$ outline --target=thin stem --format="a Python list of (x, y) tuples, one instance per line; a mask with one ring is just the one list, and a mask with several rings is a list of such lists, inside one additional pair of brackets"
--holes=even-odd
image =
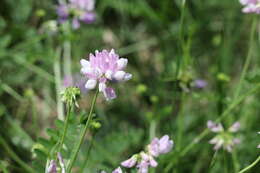
[(69, 123), (68, 123), (71, 112), (71, 105), (68, 104), (67, 106), (68, 108), (68, 112), (65, 119), (65, 123), (63, 132), (60, 143), (59, 148), (59, 153), (61, 151), (64, 141), (65, 137), (67, 132), (68, 126)]
[(82, 166), (80, 171), (79, 172), (83, 173), (85, 168), (87, 164), (89, 159), (88, 160), (90, 152), (92, 148), (94, 139), (95, 138), (95, 134), (94, 134), (90, 141), (90, 144), (87, 150), (87, 155), (86, 153), (85, 159)]
[(240, 170), (239, 166), (240, 166), (237, 158), (237, 154), (236, 151), (233, 151), (232, 154), (232, 159), (234, 168), (234, 172), (238, 172), (239, 168)]
[(61, 80), (60, 63), (61, 49), (59, 46), (56, 51), (55, 59), (54, 64), (54, 71), (55, 79), (56, 93), (57, 107), (58, 119), (63, 120), (64, 120), (64, 109), (62, 101), (60, 95), (61, 90), (62, 92)]
[(250, 34), (249, 47), (248, 53), (242, 70), (241, 75), (237, 88), (235, 92), (234, 99), (236, 99), (240, 93), (241, 87), (242, 89), (243, 82), (245, 78), (246, 73), (250, 64), (252, 57), (253, 44), (256, 27), (257, 22), (257, 18), (254, 18), (253, 21)]
[[(180, 26), (179, 25), (180, 35), (179, 33), (180, 37), (179, 36), (180, 43), (180, 47), (183, 52), (184, 48), (184, 44), (183, 29), (184, 20), (185, 12), (185, 6), (186, 0), (182, 0), (181, 11)], [(180, 74), (181, 67), (183, 64), (181, 63), (181, 59), (178, 55), (177, 60), (177, 66), (176, 71), (175, 75), (176, 74), (175, 78), (178, 78), (179, 76), (179, 72)]]
[(151, 141), (155, 136), (156, 132), (156, 127), (157, 125), (156, 120), (151, 120), (149, 132), (149, 137)]
[(71, 42), (69, 41), (65, 41), (63, 46), (64, 48), (64, 73), (65, 77), (69, 77), (67, 78), (72, 79), (71, 66)]
[(70, 173), (73, 165), (76, 160), (78, 154), (81, 146), (84, 140), (85, 135), (88, 129), (90, 123), (93, 117), (93, 112), (97, 97), (99, 92), (98, 87), (95, 94), (95, 95), (92, 101), (90, 110), (87, 121), (81, 134), (80, 135), (80, 139), (78, 143), (77, 142), (75, 152), (73, 152), (72, 158), (69, 164), (68, 163), (68, 167), (67, 169), (68, 173)]
[(239, 172), (239, 173), (243, 173), (247, 171), (256, 165), (260, 160), (260, 156), (258, 156), (258, 158), (251, 164), (245, 168), (240, 171)]
[(1, 143), (3, 147), (13, 160), (17, 162), (23, 169), (30, 173), (33, 173), (37, 171), (35, 171), (22, 160), (18, 157), (14, 151), (10, 148), (2, 136), (0, 136), (0, 145)]

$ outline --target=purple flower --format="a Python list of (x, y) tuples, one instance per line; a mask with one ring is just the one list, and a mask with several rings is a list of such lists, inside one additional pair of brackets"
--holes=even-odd
[(207, 127), (213, 132), (218, 132), (223, 131), (223, 125), (222, 127), (221, 123), (219, 123), (217, 124), (210, 120), (207, 122)]
[(214, 145), (214, 149), (213, 147), (214, 150), (219, 150), (222, 146), (224, 144), (224, 140), (222, 138), (216, 137), (212, 139), (209, 141), (209, 143)]
[(167, 135), (166, 135), (161, 138), (162, 139), (154, 138), (151, 143), (151, 144), (148, 145), (148, 149), (149, 153), (155, 157), (159, 156), (160, 154), (164, 154), (169, 152), (172, 149), (173, 145), (173, 141), (171, 140), (169, 140), (169, 136)]
[(240, 143), (240, 139), (235, 137), (234, 134), (234, 133), (238, 131), (240, 127), (240, 123), (238, 122), (236, 122), (229, 127), (227, 131), (225, 131), (221, 123), (219, 123), (217, 124), (211, 121), (208, 121), (207, 124), (208, 128), (213, 132), (218, 134), (215, 137), (209, 141), (209, 143), (214, 145), (214, 150), (218, 150), (222, 147), (230, 153), (235, 145)]
[(64, 4), (64, 3), (59, 5), (57, 8), (58, 21), (61, 23), (63, 23), (68, 20), (69, 20), (70, 15), (72, 18), (72, 26), (74, 29), (78, 29), (80, 26), (80, 22), (82, 22), (88, 24), (89, 24), (95, 21), (96, 17), (96, 15), (94, 11), (95, 0), (69, 0), (69, 3)]
[(111, 172), (114, 173), (122, 173), (122, 169), (119, 167), (113, 171)]
[(87, 91), (85, 87), (85, 84), (87, 80), (83, 76), (76, 74), (78, 75), (66, 76), (64, 77), (63, 81), (63, 85), (65, 88), (70, 87), (78, 87), (81, 91), (82, 93), (86, 93)]
[(121, 165), (128, 168), (131, 168), (135, 166), (139, 170), (136, 172), (141, 173), (148, 173), (149, 167), (157, 167), (158, 164), (155, 158), (161, 154), (163, 154), (167, 153), (172, 149), (173, 145), (173, 141), (169, 139), (169, 137), (167, 134), (159, 139), (158, 138), (154, 138), (151, 143), (147, 147), (147, 151), (145, 152), (143, 151), (138, 154), (133, 155), (131, 158), (127, 160), (122, 162)]
[(47, 173), (57, 173), (57, 165), (55, 160), (51, 160), (47, 169)]
[(142, 160), (137, 166), (138, 170), (138, 173), (148, 173), (149, 165), (149, 163), (145, 161)]
[(68, 19), (69, 15), (69, 7), (68, 6), (64, 4), (60, 4), (57, 8), (57, 13), (59, 17), (59, 22), (62, 23)]
[(59, 151), (57, 155), (59, 162), (59, 164), (61, 168), (61, 173), (65, 173), (65, 166), (64, 161), (60, 152)]
[(240, 3), (245, 6), (244, 7), (242, 10), (242, 12), (247, 13), (253, 13), (260, 14), (260, 0), (240, 0)]
[(194, 85), (196, 88), (201, 89), (205, 88), (208, 84), (205, 80), (199, 79), (198, 79), (194, 81)]
[(134, 167), (136, 165), (137, 161), (137, 156), (135, 155), (133, 156), (129, 159), (122, 162), (121, 163), (122, 166), (128, 168)]
[(229, 127), (228, 131), (233, 132), (237, 132), (240, 128), (240, 123), (239, 122), (235, 122), (231, 127)]
[(99, 90), (99, 91), (103, 93), (106, 99), (109, 100), (116, 98), (116, 95), (114, 89), (107, 87), (107, 83), (110, 81), (115, 81), (119, 82), (126, 81), (132, 78), (132, 75), (123, 71), (127, 64), (127, 59), (123, 58), (119, 58), (119, 55), (115, 53), (113, 49), (109, 52), (106, 50), (102, 50), (101, 52), (97, 51), (96, 50), (95, 55), (91, 54), (89, 56), (89, 61), (82, 59), (80, 62), (82, 67), (81, 69), (81, 73), (85, 75), (88, 79), (88, 80), (85, 85), (85, 88), (89, 90), (94, 89), (98, 84)]

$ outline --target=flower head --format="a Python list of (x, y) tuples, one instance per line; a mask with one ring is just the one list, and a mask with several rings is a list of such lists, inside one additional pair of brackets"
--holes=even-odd
[(159, 156), (160, 154), (164, 154), (169, 152), (172, 149), (173, 145), (173, 141), (169, 139), (169, 137), (170, 136), (166, 135), (161, 138), (162, 139), (154, 138), (151, 143), (151, 144), (148, 145), (148, 152), (155, 157)]
[(214, 121), (209, 120), (207, 123), (207, 127), (213, 132), (220, 132), (224, 130), (222, 124), (221, 123), (217, 123), (219, 124), (212, 122)]
[(122, 169), (119, 167), (113, 171), (111, 172), (114, 173), (122, 173)]
[(51, 160), (48, 166), (46, 171), (44, 172), (51, 173), (57, 173), (58, 171), (57, 172), (58, 168), (59, 165), (60, 169), (60, 173), (65, 173), (65, 165), (62, 157), (60, 153), (57, 153), (58, 163), (59, 163), (58, 166), (55, 160)]
[(59, 5), (57, 8), (57, 12), (59, 19), (58, 19), (60, 23), (62, 23), (68, 20), (71, 15), (72, 18), (72, 25), (74, 29), (76, 29), (80, 27), (80, 22), (86, 23), (87, 24), (91, 23), (95, 20), (96, 16), (94, 12), (94, 10), (95, 0), (69, 0), (69, 3), (65, 4), (64, 3)]
[(122, 162), (121, 161), (121, 165), (127, 168), (130, 168), (135, 166), (137, 162), (138, 157), (136, 156), (138, 155), (133, 155), (132, 157)]
[(107, 87), (107, 83), (110, 82), (119, 82), (126, 81), (132, 78), (132, 76), (130, 73), (126, 73), (124, 70), (127, 64), (128, 60), (124, 58), (119, 58), (119, 55), (114, 52), (113, 48), (110, 52), (106, 50), (102, 50), (101, 52), (97, 51), (96, 50), (95, 55), (91, 54), (89, 56), (89, 61), (82, 59), (80, 62), (82, 67), (81, 69), (81, 73), (85, 75), (88, 79), (88, 80), (85, 85), (85, 88), (89, 90), (94, 89), (98, 84), (99, 91), (103, 93), (106, 99), (109, 100), (116, 98), (116, 96), (115, 92), (113, 88)]
[(55, 160), (51, 160), (49, 165), (47, 169), (47, 173), (57, 173), (57, 165)]
[(240, 139), (235, 137), (233, 134), (234, 133), (238, 131), (240, 127), (240, 123), (238, 122), (236, 122), (229, 127), (227, 131), (225, 131), (221, 123), (218, 123), (218, 124), (211, 121), (208, 121), (207, 125), (210, 130), (215, 133), (217, 133), (217, 135), (209, 141), (209, 143), (214, 145), (214, 150), (218, 150), (222, 147), (229, 152), (231, 152), (234, 146), (235, 145), (240, 143)]
[(208, 85), (207, 81), (206, 81), (202, 79), (197, 79), (195, 80), (194, 81), (194, 87), (199, 88), (197, 89), (202, 89), (206, 87)]
[(172, 149), (173, 145), (173, 141), (169, 139), (169, 137), (170, 136), (166, 135), (161, 138), (160, 139), (156, 138), (153, 139), (151, 143), (147, 147), (147, 151), (142, 151), (138, 154), (133, 155), (130, 159), (127, 160), (122, 162), (121, 165), (125, 167), (130, 168), (136, 166), (137, 170), (138, 168), (138, 173), (148, 173), (148, 170), (150, 166), (153, 167), (157, 167), (158, 164), (156, 160), (155, 161), (155, 157), (157, 157), (161, 154), (163, 154), (167, 153)]
[(240, 0), (240, 3), (245, 6), (244, 7), (242, 10), (242, 12), (247, 13), (253, 13), (260, 14), (260, 0)]

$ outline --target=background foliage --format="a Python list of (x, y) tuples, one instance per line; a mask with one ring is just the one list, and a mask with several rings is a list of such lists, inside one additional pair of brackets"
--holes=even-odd
[[(54, 69), (55, 59), (55, 48), (66, 38), (70, 39), (72, 46), (72, 70), (75, 75), (79, 74), (80, 65), (79, 60), (95, 50), (115, 48), (121, 56), (129, 59), (128, 71), (133, 72), (133, 78), (130, 82), (117, 86), (118, 98), (110, 103), (105, 102), (103, 98), (99, 97), (96, 109), (96, 115), (103, 126), (95, 134), (87, 167), (84, 169), (86, 151), (93, 133), (86, 136), (88, 140), (84, 143), (74, 171), (95, 172), (99, 170), (111, 170), (117, 167), (119, 163), (134, 153), (140, 151), (149, 142), (152, 137), (169, 134), (175, 142), (174, 151), (160, 158), (158, 167), (152, 172), (235, 172), (234, 164), (240, 169), (248, 165), (259, 155), (259, 150), (255, 148), (259, 142), (259, 113), (260, 100), (259, 93), (255, 93), (246, 97), (243, 102), (235, 107), (222, 121), (227, 128), (237, 119), (243, 125), (239, 134), (243, 142), (236, 147), (232, 153), (227, 153), (222, 151), (215, 153), (208, 141), (213, 135), (209, 134), (184, 155), (180, 155), (183, 149), (193, 141), (205, 128), (208, 120), (215, 120), (224, 112), (234, 99), (235, 90), (238, 85), (243, 65), (250, 47), (252, 51), (252, 61), (239, 95), (235, 100), (260, 83), (259, 24), (252, 40), (249, 44), (251, 25), (255, 16), (241, 14), (241, 6), (237, 0), (220, 1), (216, 0), (201, 0), (187, 1), (184, 9), (180, 0), (111, 0), (97, 1), (96, 5), (97, 21), (93, 24), (84, 26), (68, 35), (46, 34), (43, 30), (43, 24), (48, 20), (56, 20), (55, 7), (56, 2), (49, 0), (1, 0), (0, 5), (0, 122), (1, 129), (0, 134), (0, 169), (10, 172), (25, 172), (19, 160), (32, 166), (39, 172), (43, 172), (50, 147), (55, 143), (64, 123), (57, 121), (55, 79)], [(88, 112), (90, 98), (94, 94), (90, 92), (81, 97), (80, 102), (81, 109), (77, 109), (71, 119), (67, 146), (72, 146), (76, 139), (80, 116)], [(195, 79), (205, 79), (209, 85), (203, 89), (197, 89), (192, 85)], [(260, 170), (259, 164), (251, 172), (256, 172)], [(64, 155), (65, 161), (68, 156)]]

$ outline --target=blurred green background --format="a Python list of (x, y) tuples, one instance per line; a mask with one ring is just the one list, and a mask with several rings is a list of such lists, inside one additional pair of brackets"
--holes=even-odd
[[(260, 57), (259, 53), (260, 31), (258, 23), (255, 31), (251, 32), (253, 20), (259, 23), (259, 16), (244, 14), (240, 11), (242, 7), (238, 0), (187, 0), (183, 7), (181, 0), (97, 0), (96, 7), (97, 20), (92, 24), (82, 24), (79, 30), (74, 30), (68, 34), (51, 32), (46, 29), (46, 22), (58, 19), (55, 10), (57, 2), (49, 0), (0, 0), (0, 91), (0, 170), (10, 172), (26, 172), (21, 164), (25, 163), (33, 167), (38, 172), (44, 172), (48, 150), (53, 145), (59, 134), (63, 122), (57, 121), (57, 87), (55, 83), (57, 75), (57, 49), (63, 45), (64, 40), (69, 40), (71, 47), (71, 64), (73, 77), (80, 74), (80, 58), (87, 58), (88, 54), (97, 50), (114, 48), (120, 56), (128, 58), (129, 64), (127, 70), (133, 74), (133, 79), (123, 84), (115, 85), (118, 98), (110, 102), (106, 102), (102, 96), (99, 97), (96, 108), (96, 114), (102, 126), (99, 130), (88, 135), (80, 153), (74, 172), (97, 172), (101, 170), (111, 171), (131, 155), (142, 150), (145, 145), (155, 136), (159, 137), (165, 134), (169, 134), (176, 144), (172, 152), (159, 158), (159, 166), (150, 170), (152, 172), (192, 172), (196, 173), (221, 172), (234, 172), (248, 165), (259, 155), (259, 151), (256, 147), (260, 142), (258, 134), (260, 121), (260, 94), (256, 92), (246, 97), (241, 104), (237, 105), (222, 121), (225, 127), (229, 127), (234, 121), (239, 121), (242, 125), (239, 133), (242, 143), (235, 147), (232, 153), (228, 153), (221, 150), (216, 153), (208, 142), (215, 134), (210, 133), (184, 155), (180, 154), (186, 146), (206, 128), (206, 122), (218, 118), (234, 100), (234, 96), (249, 49), (251, 49), (251, 62), (240, 90), (237, 99), (260, 83)], [(87, 113), (93, 92), (89, 92), (80, 98), (80, 109), (76, 109), (71, 121), (68, 138), (68, 146), (72, 146), (78, 138), (77, 131), (80, 115)], [(92, 142), (92, 147), (87, 167), (84, 167), (87, 148), (91, 142), (88, 142), (95, 133), (95, 138)], [(193, 84), (196, 79), (204, 79), (208, 84), (205, 88), (199, 89)], [(61, 55), (60, 63), (62, 80), (67, 76), (63, 71), (64, 62)], [(260, 170), (259, 164), (250, 171), (255, 173)], [(64, 160), (69, 157), (64, 153)], [(252, 38), (250, 42), (250, 33)]]

